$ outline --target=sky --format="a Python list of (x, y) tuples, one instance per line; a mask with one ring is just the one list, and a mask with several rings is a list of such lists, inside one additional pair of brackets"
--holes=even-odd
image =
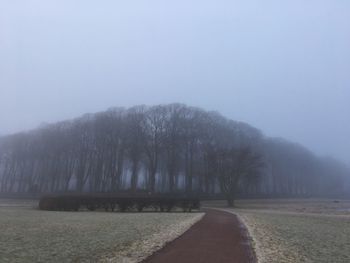
[(35, 128), (40, 124), (73, 118), (88, 112), (102, 111), (114, 106), (152, 105), (178, 102), (220, 112), (228, 118), (246, 122), (260, 129), (268, 136), (281, 137), (302, 144), (319, 155), (330, 155), (350, 164), (350, 2), (346, 0), (210, 0), (179, 0), (173, 1), (151, 0), (104, 0), (100, 1), (84, 0), (0, 0), (0, 131), (2, 135)]

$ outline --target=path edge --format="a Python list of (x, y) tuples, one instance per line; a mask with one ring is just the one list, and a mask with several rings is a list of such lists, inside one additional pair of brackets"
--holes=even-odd
[(232, 214), (236, 216), (239, 222), (242, 233), (249, 243), (250, 260), (255, 263), (262, 263), (260, 255), (259, 243), (253, 234), (253, 231), (245, 219), (240, 215), (232, 210), (228, 208), (222, 208), (206, 207), (206, 208), (220, 211), (225, 212)]
[(188, 231), (195, 225), (199, 223), (204, 217), (206, 214), (206, 212), (202, 211), (200, 211), (199, 214), (192, 222), (182, 229), (181, 230), (177, 235), (170, 238), (164, 242), (163, 242), (161, 246), (158, 246), (147, 254), (148, 255), (142, 255), (144, 256), (138, 258), (137, 261), (133, 261), (132, 263), (140, 263), (144, 262), (149, 258), (151, 257), (170, 243), (176, 240), (182, 236)]
[(167, 227), (166, 231), (160, 231), (155, 233), (144, 239), (139, 240), (133, 242), (127, 246), (125, 250), (121, 251), (115, 251), (113, 256), (102, 257), (97, 260), (98, 263), (140, 263), (142, 262), (156, 253), (167, 245), (181, 236), (185, 233), (193, 226), (202, 220), (205, 215), (205, 212), (199, 212), (194, 218), (188, 219), (183, 221), (178, 224), (173, 224)]

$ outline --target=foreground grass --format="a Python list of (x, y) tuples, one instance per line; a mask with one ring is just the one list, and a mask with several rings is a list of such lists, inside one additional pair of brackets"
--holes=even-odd
[(168, 241), (183, 233), (188, 227), (200, 218), (203, 214), (195, 213), (123, 213), (89, 212), (59, 212), (39, 211), (28, 205), (12, 205), (16, 202), (8, 202), (0, 206), (0, 256), (1, 262), (95, 262), (99, 261), (112, 262), (135, 262), (148, 255)]
[(296, 263), (300, 262), (337, 263), (345, 263), (350, 262), (350, 205), (349, 201), (319, 200), (256, 200), (254, 201), (241, 201), (236, 204), (238, 208), (231, 210), (239, 216), (248, 228), (254, 244), (260, 263)]
[(247, 226), (256, 243), (257, 253), (261, 263), (268, 262), (274, 263), (293, 262), (350, 262), (350, 219), (345, 217), (340, 217), (309, 215), (304, 215), (276, 213), (270, 213), (254, 211), (238, 211), (239, 215)]

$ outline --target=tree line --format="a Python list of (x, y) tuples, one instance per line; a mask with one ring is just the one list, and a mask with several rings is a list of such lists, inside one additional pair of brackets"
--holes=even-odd
[(215, 112), (210, 112), (180, 104), (151, 106), (137, 106), (129, 108), (114, 108), (94, 114), (87, 114), (79, 118), (47, 125), (34, 130), (0, 137), (0, 192), (7, 193), (98, 192), (145, 191), (149, 192), (176, 193), (180, 192), (209, 196), (224, 194), (233, 199), (235, 194), (246, 196), (266, 195), (277, 196), (327, 195), (344, 192), (344, 186), (349, 174), (348, 168), (335, 160), (318, 157), (303, 147), (280, 139), (267, 138), (258, 130), (245, 123), (230, 120)]

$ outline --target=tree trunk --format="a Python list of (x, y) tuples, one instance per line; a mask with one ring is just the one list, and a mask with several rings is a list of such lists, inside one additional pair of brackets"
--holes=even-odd
[(227, 202), (228, 207), (234, 207), (234, 197), (232, 195), (228, 195), (226, 196)]

